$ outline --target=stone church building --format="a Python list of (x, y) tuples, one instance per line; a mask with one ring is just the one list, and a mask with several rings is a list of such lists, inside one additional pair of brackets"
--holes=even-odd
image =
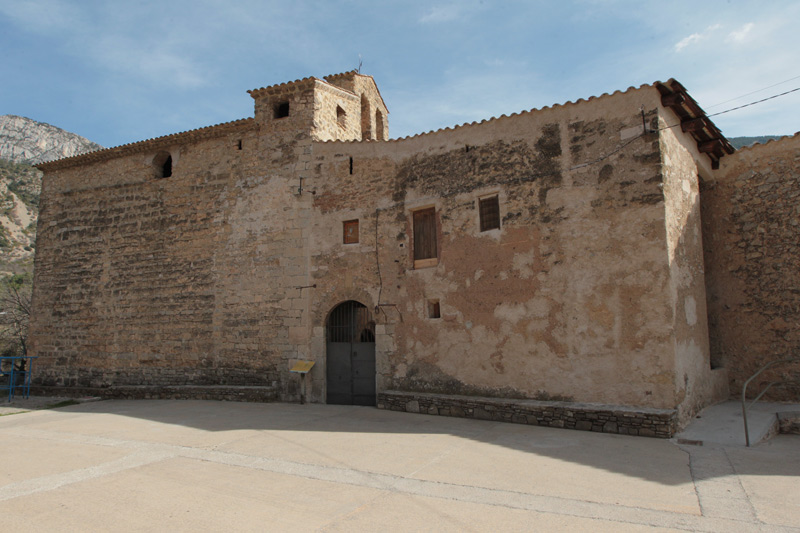
[[(650, 436), (669, 436), (704, 405), (724, 399), (766, 361), (786, 356), (799, 347), (800, 288), (798, 261), (800, 136), (736, 151), (678, 81), (670, 81), (400, 139), (389, 139), (389, 112), (372, 77), (350, 72), (253, 89), (254, 117), (112, 148), (39, 165), (44, 172), (35, 261), (34, 310), (30, 327), (31, 355), (37, 356), (35, 381), (41, 391), (136, 398), (175, 397), (299, 401), (304, 388), (306, 400)], [(302, 360), (315, 363), (307, 376), (290, 371)]]

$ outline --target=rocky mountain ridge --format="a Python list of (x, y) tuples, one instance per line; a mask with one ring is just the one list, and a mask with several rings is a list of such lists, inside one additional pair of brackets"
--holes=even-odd
[(30, 165), (71, 156), (103, 148), (101, 146), (82, 137), (51, 125), (15, 115), (0, 116), (0, 274), (28, 272), (32, 270), (42, 173)]
[(103, 147), (78, 135), (45, 123), (35, 121), (29, 118), (13, 115), (2, 115), (0, 119), (0, 158), (16, 163), (24, 163), (34, 164), (72, 156), (102, 148)]

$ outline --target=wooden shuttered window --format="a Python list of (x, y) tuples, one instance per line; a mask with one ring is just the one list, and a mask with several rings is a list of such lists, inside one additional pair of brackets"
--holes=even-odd
[(359, 243), (359, 220), (351, 220), (343, 222), (343, 243), (348, 244)]
[(433, 266), (437, 264), (437, 242), (436, 219), (435, 207), (416, 211), (413, 214), (413, 236), (414, 266), (417, 268), (428, 266)]
[(498, 196), (490, 196), (492, 197), (480, 198), (479, 201), (480, 232), (501, 228), (500, 227), (500, 218), (499, 201)]

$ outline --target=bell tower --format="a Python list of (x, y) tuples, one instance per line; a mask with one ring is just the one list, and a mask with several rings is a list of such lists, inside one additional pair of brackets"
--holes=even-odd
[(267, 136), (297, 138), (305, 133), (317, 141), (335, 141), (388, 140), (388, 111), (372, 77), (351, 72), (319, 78), (314, 77), (248, 91), (255, 101), (255, 119)]
[(382, 98), (375, 82), (371, 76), (363, 75), (354, 71), (325, 77), (326, 82), (350, 92), (358, 97), (358, 114), (360, 125), (360, 136), (358, 140), (376, 140), (381, 141), (389, 139), (388, 116), (388, 110)]

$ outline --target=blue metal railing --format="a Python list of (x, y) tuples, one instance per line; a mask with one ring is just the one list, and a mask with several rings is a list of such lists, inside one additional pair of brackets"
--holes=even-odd
[(7, 389), (9, 402), (13, 399), (18, 390), (20, 390), (24, 398), (28, 398), (30, 390), (33, 365), (33, 360), (37, 358), (36, 356), (0, 356), (0, 391)]

